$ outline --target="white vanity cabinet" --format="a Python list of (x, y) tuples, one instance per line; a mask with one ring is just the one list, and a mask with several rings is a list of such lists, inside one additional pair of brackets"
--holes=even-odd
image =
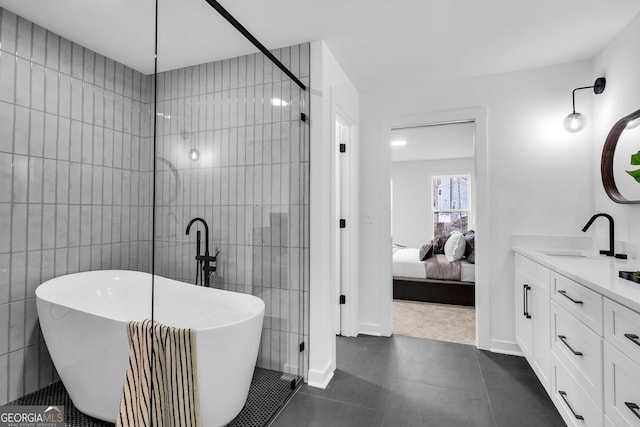
[(555, 272), (551, 272), (551, 283), (552, 316), (551, 323), (551, 355), (552, 376), (551, 397), (559, 411), (568, 425), (583, 426), (600, 426), (604, 425), (603, 400), (603, 341), (602, 336), (603, 296)]
[(640, 314), (633, 311), (609, 299), (604, 300), (604, 332), (605, 336), (604, 361), (605, 412), (615, 426), (640, 426)]
[(516, 255), (516, 303), (517, 309), (516, 332), (516, 339), (527, 359), (548, 392), (550, 368), (549, 362), (550, 350), (550, 334), (549, 330), (550, 312), (549, 290), (550, 276), (550, 270), (522, 256)]
[[(528, 361), (555, 404), (567, 425), (572, 426), (640, 427), (640, 310), (635, 298), (626, 306), (616, 294), (594, 285), (593, 281), (584, 280), (587, 286), (562, 274), (564, 269), (548, 261), (544, 265), (536, 260), (535, 255), (530, 258), (519, 252), (516, 256), (516, 339)], [(620, 282), (615, 282), (617, 288), (621, 287)], [(612, 271), (618, 268), (612, 265)]]
[(554, 301), (552, 301), (551, 316), (551, 347), (555, 365), (562, 362), (562, 368), (570, 374), (598, 408), (603, 409), (603, 401), (602, 397), (603, 383), (602, 369), (603, 359), (603, 348), (602, 337), (586, 326)]

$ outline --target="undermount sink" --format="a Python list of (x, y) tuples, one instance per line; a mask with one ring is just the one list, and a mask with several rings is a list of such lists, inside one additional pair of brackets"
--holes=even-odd
[(580, 252), (566, 251), (542, 251), (542, 253), (546, 255), (551, 256), (570, 258), (585, 258), (588, 257), (584, 254)]

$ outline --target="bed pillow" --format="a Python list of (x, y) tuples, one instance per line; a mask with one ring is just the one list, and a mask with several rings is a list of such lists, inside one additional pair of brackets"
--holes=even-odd
[(470, 230), (466, 232), (465, 231), (464, 235), (466, 243), (465, 253), (464, 255), (468, 262), (475, 263), (475, 234), (474, 230)]
[(420, 261), (424, 261), (433, 255), (433, 246), (432, 242), (430, 242), (425, 244), (420, 248), (419, 253), (419, 257)]
[(444, 247), (444, 253), (448, 261), (451, 262), (460, 260), (464, 256), (466, 245), (464, 236), (461, 232), (457, 231), (453, 231), (451, 234)]
[(450, 236), (450, 235), (447, 231), (443, 233), (438, 235), (432, 240), (433, 248), (433, 255), (442, 254), (444, 254), (444, 247), (446, 243)]

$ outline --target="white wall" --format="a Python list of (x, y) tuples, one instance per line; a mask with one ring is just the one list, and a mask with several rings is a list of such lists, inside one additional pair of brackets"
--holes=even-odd
[(433, 210), (431, 206), (431, 180), (434, 175), (473, 175), (474, 158), (459, 158), (457, 159), (424, 160), (392, 162), (391, 173), (393, 191), (392, 218), (392, 232), (393, 242), (414, 248), (418, 248), (433, 238)]
[[(309, 367), (308, 383), (313, 386), (325, 388), (332, 377), (336, 365), (335, 326), (332, 321), (338, 299), (335, 292), (336, 266), (333, 256), (338, 239), (337, 219), (335, 215), (335, 151), (337, 147), (335, 139), (336, 112), (339, 111), (351, 121), (359, 123), (359, 94), (331, 53), (324, 43), (320, 41), (311, 43), (311, 97), (310, 104), (311, 118), (310, 181), (310, 321)], [(351, 148), (357, 154), (357, 137)]]
[[(363, 332), (387, 334), (380, 315), (382, 299), (391, 297), (379, 290), (388, 287), (391, 280), (390, 258), (384, 249), (390, 244), (390, 226), (384, 219), (390, 207), (388, 183), (383, 182), (391, 167), (387, 149), (383, 149), (382, 123), (391, 119), (420, 113), (461, 109), (477, 106), (486, 107), (488, 117), (488, 226), (479, 231), (477, 239), (483, 239), (487, 253), (479, 254), (489, 273), (478, 285), (490, 287), (491, 310), (489, 342), (479, 342), (481, 348), (492, 348), (499, 351), (516, 351), (514, 326), (513, 255), (510, 248), (511, 234), (540, 234), (577, 235), (593, 209), (593, 172), (590, 167), (593, 156), (589, 125), (586, 132), (571, 135), (562, 129), (562, 120), (571, 110), (571, 91), (576, 87), (591, 84), (594, 79), (591, 61), (449, 82), (438, 82), (431, 86), (361, 93), (360, 208), (373, 211), (373, 224), (361, 224), (360, 243), (360, 282), (365, 289), (360, 292), (360, 321)], [(575, 99), (582, 112), (589, 116), (592, 97), (578, 93)]]
[[(593, 62), (593, 77), (604, 75), (607, 79), (607, 85), (604, 93), (594, 98), (593, 120), (594, 124), (593, 164), (595, 211), (610, 213), (615, 220), (616, 240), (635, 243), (623, 245), (618, 244), (616, 248), (619, 252), (624, 251), (637, 258), (640, 254), (639, 246), (640, 238), (640, 205), (623, 205), (612, 202), (605, 193), (600, 176), (600, 161), (603, 145), (610, 128), (622, 117), (640, 109), (640, 58), (638, 42), (640, 38), (640, 14), (634, 18), (602, 52)], [(607, 221), (600, 220), (594, 224), (601, 249), (607, 248), (608, 234)], [(638, 140), (636, 150), (640, 150), (640, 140)], [(638, 135), (638, 128), (633, 131)], [(589, 218), (585, 216), (584, 223)]]

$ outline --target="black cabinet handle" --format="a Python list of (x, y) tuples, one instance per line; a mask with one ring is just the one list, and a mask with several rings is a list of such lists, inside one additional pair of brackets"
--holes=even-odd
[(567, 295), (566, 291), (562, 290), (559, 290), (558, 293), (560, 294), (571, 301), (576, 304), (583, 304), (583, 301), (575, 300), (569, 296)]
[(638, 405), (638, 404), (630, 402), (625, 402), (625, 404), (629, 409), (636, 417), (640, 419), (640, 411), (639, 413), (640, 408)]
[(531, 288), (528, 284), (524, 284), (523, 287), (523, 315), (528, 319), (532, 318), (531, 317), (530, 313), (528, 311), (528, 292)]
[(633, 342), (637, 345), (640, 346), (640, 338), (638, 335), (634, 334), (624, 334), (625, 337)]
[(580, 420), (584, 420), (584, 417), (580, 415), (576, 414), (576, 413), (573, 409), (569, 403), (566, 398), (567, 393), (559, 390), (558, 392), (564, 401), (567, 406), (570, 410), (576, 419)]
[(577, 356), (583, 356), (583, 354), (584, 353), (575, 351), (567, 342), (566, 340), (566, 336), (562, 335), (558, 335), (558, 337), (573, 354)]

